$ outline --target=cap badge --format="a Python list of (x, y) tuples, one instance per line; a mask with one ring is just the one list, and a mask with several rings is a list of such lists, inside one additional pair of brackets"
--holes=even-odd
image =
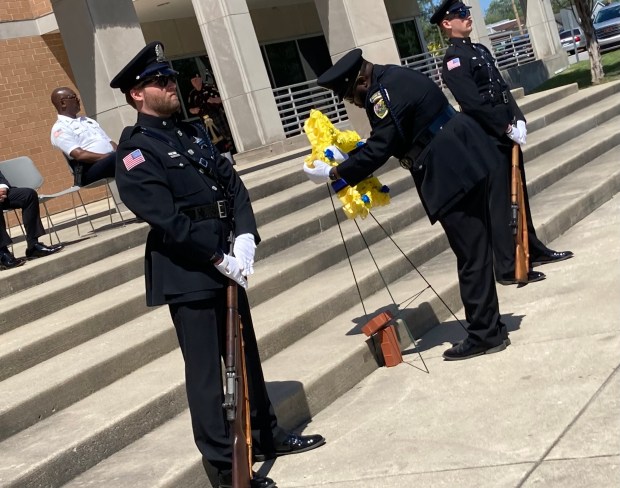
[(162, 45), (160, 44), (156, 44), (155, 47), (156, 60), (158, 63), (165, 62), (165, 59)]

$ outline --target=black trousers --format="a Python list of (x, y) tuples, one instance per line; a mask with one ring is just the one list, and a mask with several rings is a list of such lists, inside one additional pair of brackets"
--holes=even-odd
[(116, 157), (116, 152), (113, 152), (104, 158), (94, 163), (81, 163), (83, 167), (81, 182), (80, 186), (85, 186), (99, 180), (106, 178), (111, 178), (115, 177)]
[[(10, 187), (7, 192), (7, 197), (0, 205), (1, 210), (10, 209), (22, 209), (22, 219), (26, 235), (27, 247), (31, 248), (38, 242), (38, 238), (46, 233), (41, 222), (40, 216), (38, 196), (35, 190), (28, 188), (24, 188)], [(12, 241), (6, 229), (6, 222), (3, 214), (0, 223), (0, 247), (8, 246)]]
[(487, 193), (485, 180), (472, 189), (447, 212), (439, 220), (447, 236), (450, 246), (457, 258), (457, 264), (460, 292), (468, 324), (468, 334), (472, 340), (496, 346), (504, 340), (500, 330), (501, 325), (499, 308), (494, 279), (491, 242), (491, 232), (489, 218)]
[[(232, 465), (232, 447), (228, 421), (223, 410), (222, 359), (225, 353), (225, 296), (225, 290), (217, 298), (191, 302), (170, 304), (169, 307), (185, 362), (186, 388), (195, 442), (203, 456), (203, 460), (218, 471), (229, 471)], [(244, 290), (239, 288), (239, 307), (243, 328), (253, 442), (254, 451), (274, 452), (274, 438), (281, 438), (282, 432), (277, 425), (277, 420), (266, 389), (255, 335), (246, 294)]]
[[(497, 146), (501, 153), (502, 158), (489, 179), (489, 201), (492, 226), (492, 243), (495, 262), (495, 272), (497, 279), (505, 279), (514, 278), (515, 256), (515, 239), (510, 226), (511, 212), (511, 174), (512, 144), (498, 142)], [(536, 257), (543, 253), (547, 248), (538, 238), (532, 221), (524, 168), (523, 153), (519, 148), (519, 168), (523, 184), (525, 207), (526, 205), (529, 252), (531, 257)]]

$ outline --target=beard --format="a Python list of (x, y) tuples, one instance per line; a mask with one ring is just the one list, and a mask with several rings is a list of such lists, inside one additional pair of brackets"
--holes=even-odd
[(145, 91), (144, 96), (144, 104), (152, 111), (163, 117), (168, 117), (176, 113), (180, 108), (180, 103), (178, 98), (169, 98), (167, 92), (161, 91), (155, 95)]

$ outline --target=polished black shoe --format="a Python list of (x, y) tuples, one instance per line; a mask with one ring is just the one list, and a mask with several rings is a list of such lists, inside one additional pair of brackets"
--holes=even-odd
[(573, 257), (574, 256), (573, 252), (569, 251), (557, 251), (548, 250), (534, 257), (530, 257), (531, 265), (532, 267), (552, 263), (559, 262)]
[(0, 252), (0, 270), (11, 269), (21, 266), (27, 261), (15, 258), (8, 250), (6, 251)]
[(288, 434), (283, 441), (275, 443), (275, 452), (262, 453), (254, 452), (253, 457), (256, 462), (261, 462), (285, 455), (305, 452), (316, 448), (323, 445), (326, 441), (324, 437), (320, 435), (309, 435), (305, 436), (293, 434)]
[(57, 252), (63, 249), (65, 247), (61, 244), (51, 246), (47, 246), (40, 243), (36, 243), (33, 247), (26, 249), (26, 258), (31, 259), (48, 256)]
[[(277, 488), (276, 483), (271, 478), (258, 476), (257, 477), (256, 473), (250, 482), (250, 488)], [(225, 476), (220, 476), (219, 488), (232, 488), (232, 475), (227, 475)]]
[(443, 358), (448, 361), (462, 360), (471, 358), (482, 355), (496, 353), (505, 349), (510, 343), (506, 333), (506, 336), (501, 343), (495, 345), (491, 345), (483, 343), (477, 343), (468, 338), (465, 339), (443, 353)]
[(514, 274), (512, 277), (505, 277), (496, 281), (502, 285), (506, 285), (521, 284), (523, 285), (543, 280), (547, 277), (544, 273), (536, 271), (528, 271), (527, 281), (518, 281), (514, 278)]

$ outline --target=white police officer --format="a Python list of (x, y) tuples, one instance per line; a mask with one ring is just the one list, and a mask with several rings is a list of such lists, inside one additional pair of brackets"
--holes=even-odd
[[(121, 197), (129, 209), (151, 226), (146, 245), (145, 268), (148, 305), (168, 304), (186, 366), (186, 386), (195, 441), (203, 457), (206, 470), (213, 486), (226, 487), (231, 483), (232, 445), (222, 407), (223, 399), (221, 363), (225, 333), (225, 288), (230, 277), (239, 283), (239, 311), (243, 325), (250, 403), (254, 456), (255, 460), (270, 459), (280, 455), (306, 451), (322, 445), (325, 441), (321, 435), (303, 436), (286, 433), (279, 428), (265, 385), (246, 293), (247, 276), (252, 274), (255, 246), (260, 241), (248, 192), (228, 160), (220, 155), (202, 128), (175, 120), (180, 104), (177, 95), (175, 73), (165, 59), (161, 42), (152, 42), (139, 52), (110, 83), (111, 87), (120, 89), (138, 113), (137, 125), (125, 128), (118, 145), (116, 178)], [(270, 478), (254, 476), (251, 488), (272, 488), (276, 485)], [(231, 253), (228, 240), (231, 230), (236, 237)]]

